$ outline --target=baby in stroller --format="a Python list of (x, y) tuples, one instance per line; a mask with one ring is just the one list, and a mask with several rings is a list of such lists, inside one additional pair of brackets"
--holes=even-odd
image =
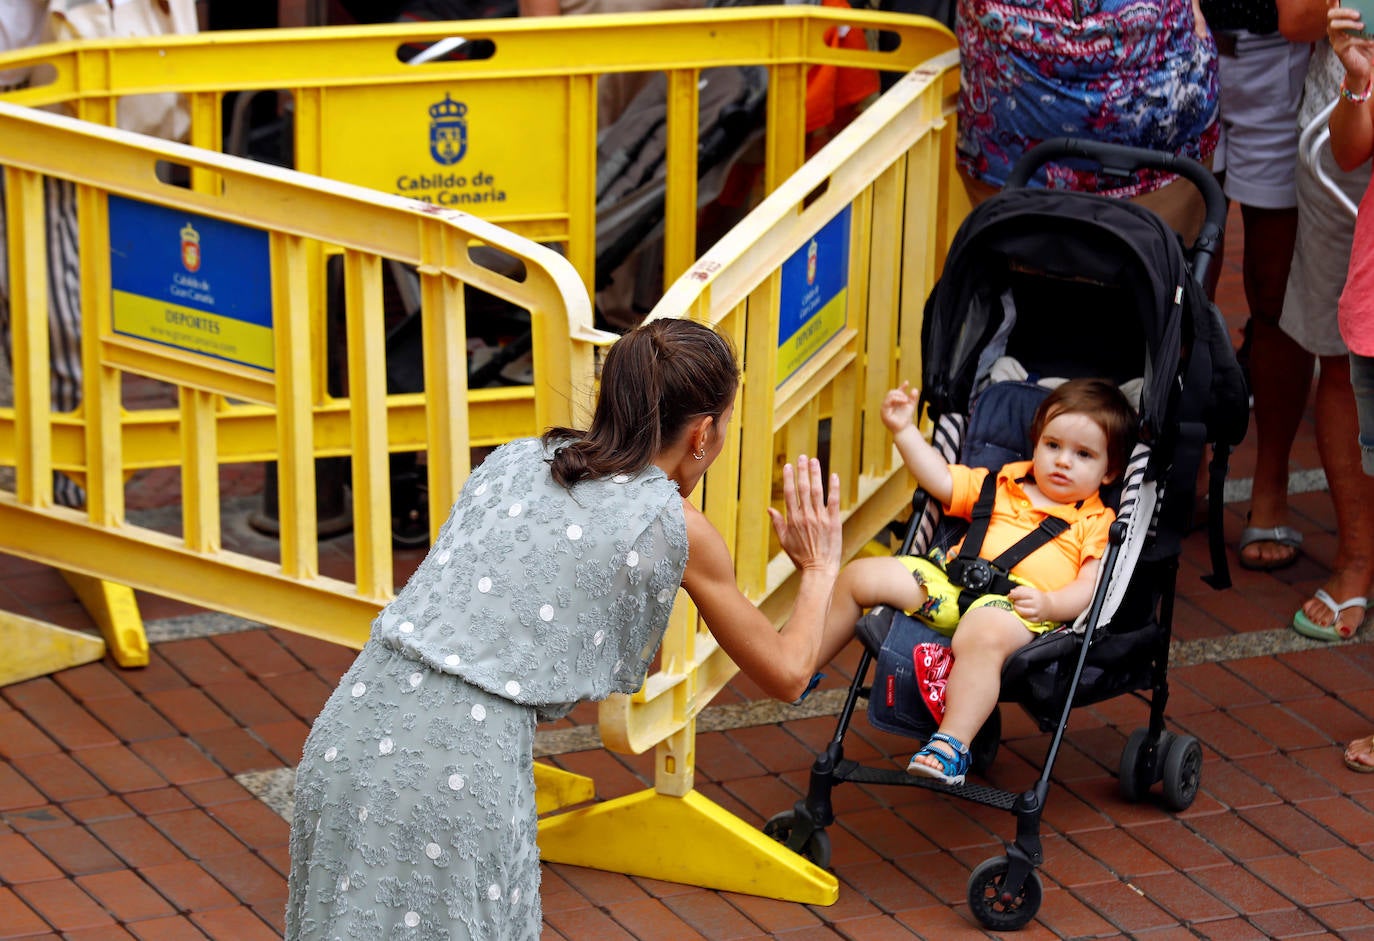
[(1063, 382), (1041, 401), (1030, 424), (1031, 460), (1007, 463), (999, 470), (948, 463), (912, 423), (918, 400), (906, 383), (886, 395), (880, 415), (919, 486), (944, 506), (947, 515), (972, 521), (963, 542), (947, 551), (937, 548), (925, 556), (868, 557), (846, 565), (836, 586), (827, 625), (827, 649), (837, 650), (847, 641), (862, 610), (880, 604), (902, 610), (951, 638), (952, 662), (941, 697), (926, 698), (940, 725), (910, 761), (907, 772), (953, 784), (963, 783), (970, 764), (969, 742), (996, 708), (1005, 660), (1036, 636), (1075, 619), (1087, 609), (1115, 513), (1103, 503), (1098, 490), (1122, 477), (1131, 448), (1136, 418), (1124, 395), (1108, 380), (1085, 378)]

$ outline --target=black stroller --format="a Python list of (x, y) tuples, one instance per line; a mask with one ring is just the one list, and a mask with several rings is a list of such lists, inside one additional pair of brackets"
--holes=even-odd
[[(1161, 780), (1165, 806), (1182, 811), (1197, 794), (1203, 750), (1195, 738), (1165, 730), (1168, 654), (1181, 538), (1191, 527), (1198, 469), (1207, 444), (1214, 451), (1210, 472), (1213, 588), (1229, 587), (1221, 535), (1221, 492), (1229, 450), (1245, 435), (1248, 395), (1225, 328), (1201, 287), (1226, 215), (1225, 199), (1210, 172), (1195, 162), (1143, 150), (1065, 139), (1040, 144), (1022, 159), (1005, 191), (973, 211), (956, 234), (944, 271), (924, 309), (922, 399), (935, 426), (933, 443), (949, 461), (995, 468), (1030, 454), (1026, 430), (1045, 389), (1035, 380), (1095, 375), (1139, 386), (1137, 445), (1114, 500), (1118, 514), (1088, 610), (1075, 624), (1039, 636), (1007, 661), (999, 699), (1021, 705), (1045, 732), (1053, 732), (1039, 779), (1021, 794), (972, 783), (949, 785), (893, 767), (867, 767), (844, 757), (844, 738), (860, 698), (867, 698), (871, 725), (925, 741), (937, 728), (918, 687), (913, 651), (917, 643), (949, 641), (903, 613), (875, 607), (856, 626), (863, 650), (831, 741), (812, 767), (807, 796), (766, 823), (765, 832), (822, 866), (828, 866), (833, 787), (845, 782), (923, 787), (1012, 812), (1017, 834), (1002, 854), (975, 867), (968, 882), (968, 900), (975, 917), (988, 929), (1016, 930), (1034, 918), (1042, 900), (1040, 821), (1070, 710), (1126, 693), (1148, 691), (1149, 725), (1131, 733), (1120, 760), (1120, 792), (1136, 802)], [(1050, 159), (1094, 161), (1111, 174), (1151, 167), (1182, 174), (1205, 195), (1206, 224), (1190, 249), (1149, 210), (1101, 196), (1024, 188), (1032, 172)], [(941, 519), (941, 506), (918, 491), (900, 552), (913, 555), (953, 544), (967, 523)], [(989, 768), (1000, 743), (1000, 715), (996, 710), (970, 745), (973, 772)]]

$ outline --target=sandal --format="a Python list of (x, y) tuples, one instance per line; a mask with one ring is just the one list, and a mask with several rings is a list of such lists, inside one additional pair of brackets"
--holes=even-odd
[[(957, 739), (943, 732), (937, 732), (931, 735), (924, 746), (913, 756), (906, 769), (909, 775), (934, 778), (946, 784), (956, 785), (964, 783), (971, 761), (968, 747)], [(916, 759), (925, 756), (933, 757), (941, 764), (938, 769)], [(930, 747), (937, 742), (947, 745), (953, 752), (948, 752)]]
[(1374, 762), (1368, 763), (1360, 760), (1361, 757), (1368, 758), (1374, 757), (1374, 736), (1365, 736), (1354, 740), (1347, 747), (1344, 754), (1344, 762), (1347, 767), (1354, 771), (1361, 773), (1374, 773)]
[[(1369, 607), (1368, 599), (1363, 596), (1356, 596), (1338, 604), (1324, 589), (1317, 589), (1312, 596), (1332, 613), (1332, 622), (1328, 625), (1320, 625), (1311, 620), (1301, 608), (1293, 615), (1292, 624), (1295, 631), (1303, 636), (1326, 641), (1347, 640), (1354, 635), (1362, 623), (1365, 610)], [(1361, 620), (1353, 626), (1341, 623), (1340, 616), (1345, 610), (1359, 608), (1361, 612)]]
[[(1264, 572), (1280, 570), (1296, 563), (1303, 543), (1303, 535), (1291, 526), (1280, 525), (1272, 527), (1245, 527), (1242, 531), (1238, 545), (1238, 557), (1240, 566), (1247, 570)], [(1291, 548), (1292, 552), (1271, 560), (1249, 560), (1243, 550), (1254, 543), (1273, 543), (1280, 546)]]

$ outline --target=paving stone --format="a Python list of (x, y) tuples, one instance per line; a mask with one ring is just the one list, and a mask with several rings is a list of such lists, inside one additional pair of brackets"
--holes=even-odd
[(182, 734), (193, 735), (210, 730), (234, 727), (235, 723), (201, 688), (186, 687), (152, 692), (145, 695), (146, 700)]
[(237, 903), (233, 896), (226, 890), (198, 864), (188, 860), (183, 861), (140, 867), (140, 875), (179, 911), (198, 913), (236, 907)]
[(51, 927), (10, 888), (0, 886), (0, 939), (32, 937), (48, 930)]
[(0, 814), (17, 809), (38, 807), (46, 803), (48, 799), (14, 768), (10, 765), (0, 760)]
[(124, 795), (126, 801), (143, 817), (152, 817), (159, 814), (185, 810), (195, 805), (181, 789), (168, 786)]
[(72, 753), (74, 757), (99, 780), (102, 787), (119, 794), (162, 788), (167, 784), (160, 774), (126, 745), (117, 744), (112, 746), (86, 749)]
[(170, 904), (133, 871), (128, 869), (82, 876), (76, 880), (83, 890), (97, 901), (120, 922), (135, 922), (153, 918), (165, 917), (175, 913)]
[(38, 850), (28, 835), (9, 833), (0, 833), (0, 885), (9, 885), (60, 878), (63, 874), (51, 861)]
[(238, 899), (250, 905), (260, 905), (271, 901), (284, 908), (287, 895), (287, 879), (254, 854), (246, 851), (225, 855), (219, 855), (203, 858), (203, 864), (206, 870)]
[(200, 931), (190, 919), (181, 915), (166, 918), (141, 921), (129, 925), (129, 930), (141, 941), (205, 941), (206, 935)]
[(248, 907), (240, 907), (231, 909), (217, 910), (194, 914), (191, 919), (208, 937), (217, 941), (276, 941), (281, 936)]
[(29, 907), (59, 932), (107, 926), (114, 924), (110, 915), (74, 882), (63, 879), (16, 885), (14, 891)]
[(212, 805), (207, 808), (208, 813), (245, 844), (258, 850), (286, 846), (289, 841), (289, 824), (257, 799), (251, 799)]
[(140, 816), (98, 822), (90, 825), (92, 832), (130, 867), (139, 868), (182, 861), (185, 857), (179, 850)]
[(148, 818), (149, 822), (183, 853), (192, 859), (204, 862), (214, 857), (236, 855), (245, 852), (245, 845), (211, 817), (207, 812), (199, 807), (186, 810), (170, 812)]
[(25, 717), (66, 750), (117, 744), (113, 735), (51, 679), (45, 677), (5, 687), (5, 695), (12, 705), (22, 710)]
[(134, 743), (130, 746), (137, 755), (150, 765), (170, 784), (181, 785), (223, 777), (224, 771), (211, 761), (200, 749), (184, 738), (172, 738)]
[(20, 757), (43, 754), (53, 754), (60, 751), (60, 747), (19, 711), (12, 710), (0, 714), (0, 758), (12, 760)]
[(302, 663), (291, 654), (278, 640), (279, 631), (263, 629), (238, 632), (213, 638), (211, 642), (228, 657), (248, 676), (259, 678), (292, 674), (302, 670)]
[(123, 863), (84, 827), (68, 826), (34, 831), (26, 836), (32, 844), (68, 874), (77, 875), (111, 871), (121, 867)]
[(103, 796), (108, 793), (107, 788), (88, 773), (66, 753), (37, 755), (14, 759), (13, 765), (28, 781), (45, 794), (52, 802), (57, 803)]

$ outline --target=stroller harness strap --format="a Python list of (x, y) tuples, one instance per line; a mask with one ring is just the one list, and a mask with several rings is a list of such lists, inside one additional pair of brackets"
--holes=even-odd
[(953, 583), (964, 589), (959, 596), (958, 605), (961, 615), (977, 598), (990, 594), (1005, 595), (1017, 584), (1010, 576), (1011, 570), (1033, 552), (1052, 541), (1069, 528), (1070, 524), (1060, 517), (1047, 515), (1036, 529), (1027, 534), (991, 561), (979, 557), (991, 518), (996, 496), (997, 473), (990, 471), (984, 479), (971, 515), (971, 524), (957, 556), (945, 564), (946, 573)]

